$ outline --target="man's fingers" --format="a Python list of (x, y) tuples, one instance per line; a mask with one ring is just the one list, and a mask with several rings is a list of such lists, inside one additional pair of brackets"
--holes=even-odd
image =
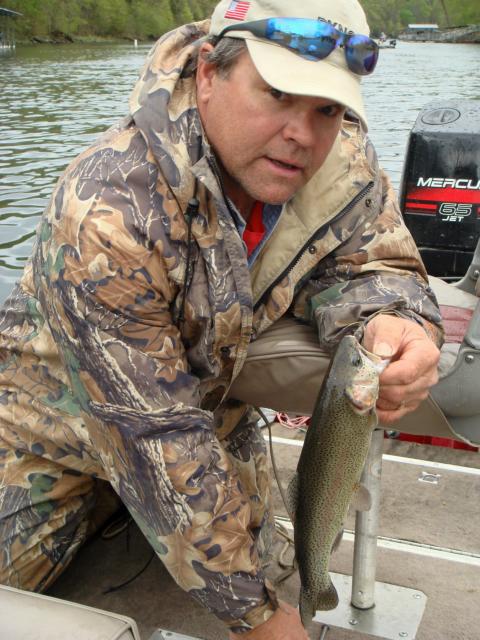
[(371, 352), (385, 360), (391, 359), (395, 354), (397, 352), (399, 345), (395, 345), (388, 342), (385, 339), (381, 338), (380, 341), (376, 341), (372, 346), (370, 350)]
[(230, 640), (240, 639), (251, 640), (309, 640), (309, 637), (301, 622), (298, 609), (283, 601), (279, 601), (279, 606), (269, 620), (263, 623), (251, 630), (243, 634), (235, 634), (230, 632), (229, 636)]
[(392, 316), (379, 314), (370, 321), (366, 326), (363, 338), (363, 344), (367, 350), (377, 355), (383, 359), (391, 359), (399, 350), (405, 338), (405, 329), (406, 331), (405, 319)]
[(420, 403), (415, 402), (413, 403), (402, 403), (400, 406), (393, 410), (384, 410), (377, 408), (377, 415), (379, 423), (383, 426), (387, 426), (394, 425), (399, 419), (415, 410), (419, 405)]
[(414, 321), (389, 315), (379, 314), (367, 323), (362, 341), (366, 349), (391, 361), (380, 375), (379, 397), (376, 405), (379, 421), (384, 426), (393, 424), (402, 417), (417, 408), (421, 402), (427, 398), (429, 389), (438, 382), (437, 368), (440, 354), (439, 350), (427, 335), (422, 327)]
[(435, 377), (428, 377), (428, 380), (418, 380), (409, 385), (381, 385), (377, 405), (377, 409), (392, 410), (397, 408), (401, 405), (407, 405), (418, 404), (427, 398), (430, 387), (435, 383)]
[(376, 405), (377, 413), (380, 411), (395, 411), (407, 409), (412, 410), (416, 409), (428, 396), (428, 392), (422, 393), (422, 397), (417, 396), (406, 399), (400, 400), (393, 400), (391, 401), (383, 399), (379, 399)]
[(408, 357), (407, 353), (401, 358), (390, 363), (382, 373), (380, 377), (380, 384), (385, 386), (390, 385), (415, 385), (418, 387), (426, 385), (433, 386), (438, 380), (438, 375), (437, 368), (439, 356), (438, 351), (435, 346), (433, 351), (429, 350), (420, 352), (415, 359)]
[(419, 374), (422, 368), (426, 369), (437, 364), (439, 356), (439, 350), (426, 334), (423, 328), (413, 321), (388, 315), (379, 314), (368, 323), (365, 329), (362, 343), (366, 349), (385, 359), (400, 360), (410, 362), (420, 367)]

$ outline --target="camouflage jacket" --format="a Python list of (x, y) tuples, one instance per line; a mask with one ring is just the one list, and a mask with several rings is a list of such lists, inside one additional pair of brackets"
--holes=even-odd
[[(365, 320), (381, 310), (401, 314), (423, 324), (435, 340), (440, 340), (439, 314), (416, 248), (404, 225), (387, 178), (376, 166), (375, 154), (355, 122), (346, 122), (325, 164), (311, 182), (284, 206), (278, 224), (249, 271), (245, 248), (232, 219), (215, 172), (212, 153), (204, 136), (196, 107), (193, 59), (206, 24), (188, 25), (163, 37), (152, 50), (131, 98), (129, 116), (78, 157), (59, 180), (40, 225), (35, 251), (17, 288), (6, 303), (0, 321), (0, 386), (14, 384), (62, 419), (62, 430), (43, 439), (41, 454), (110, 481), (177, 582), (237, 631), (259, 624), (274, 607), (260, 565), (255, 536), (265, 516), (260, 506), (268, 485), (264, 452), (251, 462), (239, 446), (227, 451), (225, 443), (247, 408), (224, 398), (232, 381), (242, 368), (250, 341), (287, 312), (317, 323), (320, 342), (329, 350), (344, 332), (359, 329)], [(191, 221), (191, 242), (185, 214), (197, 180), (199, 208)], [(250, 486), (240, 479), (238, 467), (254, 465)], [(32, 422), (28, 443), (40, 437), (38, 423)]]

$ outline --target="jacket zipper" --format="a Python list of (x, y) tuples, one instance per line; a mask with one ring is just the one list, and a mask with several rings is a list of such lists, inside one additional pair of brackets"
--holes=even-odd
[[(308, 246), (309, 246), (314, 242), (322, 227), (320, 227), (308, 240), (302, 247), (290, 263), (284, 270), (260, 295), (258, 299), (254, 304), (253, 310), (256, 311), (260, 305), (263, 298), (271, 292), (275, 286), (293, 270), (302, 257)], [(330, 224), (350, 211), (359, 201), (363, 199), (374, 186), (374, 182), (370, 181), (342, 210), (327, 223)]]

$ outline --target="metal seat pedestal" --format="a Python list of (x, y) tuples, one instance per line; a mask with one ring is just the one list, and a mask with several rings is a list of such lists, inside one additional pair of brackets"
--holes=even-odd
[(376, 569), (377, 537), (381, 490), (381, 476), (384, 430), (378, 429), (373, 432), (371, 444), (363, 472), (361, 482), (369, 490), (372, 500), (371, 510), (356, 513), (353, 567), (352, 577), (340, 574), (330, 573), (339, 595), (339, 606), (331, 611), (318, 611), (313, 621), (324, 625), (323, 639), (327, 635), (327, 627), (335, 627), (369, 635), (387, 640), (396, 640), (403, 638), (414, 640), (423, 615), (427, 599), (424, 592), (375, 581)]

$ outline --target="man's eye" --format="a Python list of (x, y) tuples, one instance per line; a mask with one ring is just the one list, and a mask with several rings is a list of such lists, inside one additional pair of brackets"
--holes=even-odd
[(332, 105), (327, 105), (320, 108), (319, 111), (324, 115), (328, 117), (336, 117), (343, 109), (342, 105), (336, 104), (330, 104)]
[(272, 87), (270, 89), (270, 94), (273, 98), (277, 100), (283, 100), (286, 94), (283, 92)]

